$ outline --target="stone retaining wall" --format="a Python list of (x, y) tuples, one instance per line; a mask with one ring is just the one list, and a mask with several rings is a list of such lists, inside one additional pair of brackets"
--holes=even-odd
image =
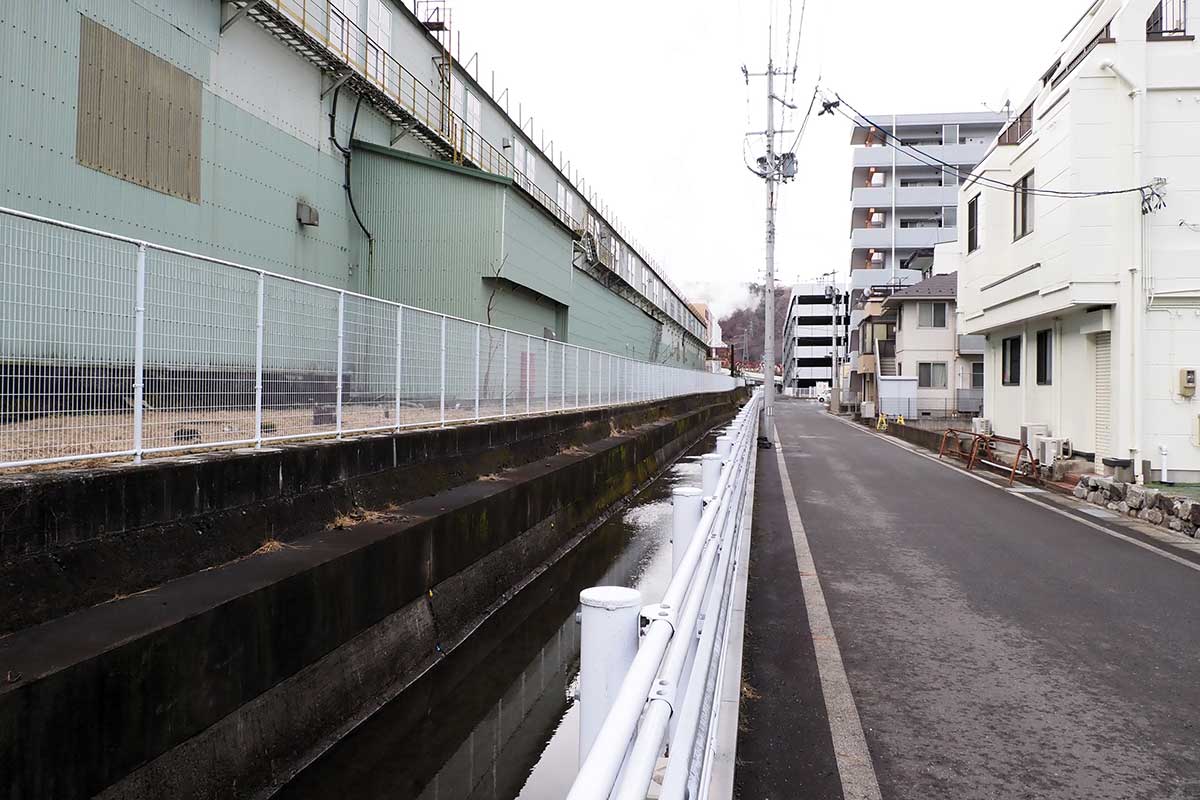
[(1200, 503), (1183, 497), (1174, 496), (1161, 491), (1097, 476), (1089, 476), (1081, 479), (1073, 492), (1076, 497), (1115, 512), (1194, 537), (1200, 527)]

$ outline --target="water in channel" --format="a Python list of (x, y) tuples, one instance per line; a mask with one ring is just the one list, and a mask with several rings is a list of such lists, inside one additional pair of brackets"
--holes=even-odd
[(671, 489), (683, 485), (700, 486), (700, 456), (714, 450), (715, 433), (704, 438), (565, 557), (542, 574), (445, 659), (292, 780), (275, 797), (290, 800), (407, 800), (539, 800), (565, 797), (577, 769), (578, 713), (571, 695), (578, 672), (579, 632), (575, 617), (579, 592), (589, 586), (610, 584), (638, 587), (646, 604), (659, 601), (670, 576)]

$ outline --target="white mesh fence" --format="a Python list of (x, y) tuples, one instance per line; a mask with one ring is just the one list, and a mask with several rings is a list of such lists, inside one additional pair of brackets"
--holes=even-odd
[(0, 210), (0, 467), (148, 454), (422, 426), (432, 426), (643, 401), (692, 393), (726, 391), (736, 384), (727, 376), (644, 362), (406, 306), (10, 210)]

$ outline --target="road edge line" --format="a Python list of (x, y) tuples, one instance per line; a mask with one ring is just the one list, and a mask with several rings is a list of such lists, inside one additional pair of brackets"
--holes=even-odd
[(1145, 542), (1094, 522), (1082, 518), (1068, 511), (1040, 501), (1025, 494), (1019, 494), (1005, 491), (1006, 488), (984, 477), (973, 474), (957, 465), (918, 450), (915, 447), (881, 434), (865, 429), (861, 426), (836, 416), (830, 415), (839, 422), (861, 432), (913, 454), (936, 463), (1003, 492), (1008, 495), (1032, 504), (1115, 538), (1148, 551), (1163, 558), (1200, 572), (1200, 564), (1165, 550), (1161, 547)]
[(817, 665), (839, 775), (845, 800), (883, 800), (858, 711), (851, 691), (838, 644), (785, 462), (782, 444), (776, 434), (774, 443), (786, 507)]

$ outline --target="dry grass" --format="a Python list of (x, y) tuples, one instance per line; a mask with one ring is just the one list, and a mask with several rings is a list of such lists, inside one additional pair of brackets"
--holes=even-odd
[(743, 700), (754, 701), (761, 699), (761, 694), (749, 684), (743, 681), (741, 689), (741, 696)]
[(489, 481), (487, 482), (497, 481), (501, 480), (503, 476), (499, 473), (491, 473), (479, 476), (478, 479), (480, 481)]
[(253, 553), (255, 555), (279, 552), (285, 549), (284, 543), (274, 539), (268, 539)]

